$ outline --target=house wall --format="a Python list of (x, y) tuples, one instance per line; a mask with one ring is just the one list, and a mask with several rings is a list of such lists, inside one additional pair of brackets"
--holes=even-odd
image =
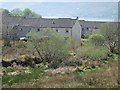
[(80, 41), (81, 37), (81, 27), (78, 20), (77, 20), (73, 27), (72, 28), (72, 39), (79, 41)]
[(9, 25), (2, 24), (1, 32), (2, 36), (2, 38), (13, 39), (14, 35), (12, 28), (12, 26), (7, 26)]
[(93, 32), (93, 28), (89, 27), (82, 27), (81, 34), (83, 37), (82, 38), (87, 34), (89, 34)]
[[(78, 20), (77, 20), (73, 27), (71, 28), (52, 28), (53, 30), (63, 35), (65, 38), (70, 37), (74, 40), (80, 41), (81, 37), (81, 27)], [(18, 39), (21, 37), (26, 37), (26, 34), (30, 32), (31, 30), (38, 31), (39, 28), (39, 31), (43, 30), (43, 28), (36, 27), (26, 26), (23, 27), (19, 26), (18, 30), (17, 28), (18, 32), (17, 30), (18, 34)]]
[(53, 30), (57, 32), (58, 29), (58, 33), (62, 34), (64, 37), (71, 37), (71, 29), (73, 28), (53, 28)]
[[(23, 26), (25, 27), (20, 27), (17, 29), (18, 35), (18, 39), (21, 37), (25, 37), (27, 33), (28, 33), (33, 30), (33, 31), (37, 31), (37, 33), (39, 28), (39, 31), (43, 30), (45, 28), (33, 27), (27, 27)], [(58, 30), (58, 33), (62, 34), (64, 37), (71, 37), (71, 29), (73, 28), (52, 28), (53, 30), (57, 32)], [(66, 32), (67, 31), (69, 32)]]
[(99, 30), (91, 27), (82, 27), (81, 34), (83, 39), (85, 35), (88, 34), (92, 34), (96, 32), (97, 31)]
[[(36, 31), (37, 32), (41, 30), (41, 28), (37, 27), (25, 26), (21, 27), (20, 25), (18, 29), (17, 28), (18, 35), (18, 39), (21, 37), (26, 37), (26, 33), (27, 34), (31, 31)], [(39, 30), (38, 31), (38, 29), (39, 29)]]
[(18, 38), (19, 40), (20, 38), (21, 37), (26, 37), (26, 34), (30, 32), (31, 31), (31, 27), (20, 27), (17, 29), (18, 35), (17, 34)]
[[(81, 37), (81, 27), (78, 20), (76, 20), (76, 22), (72, 28), (52, 28), (53, 30), (61, 34), (65, 37), (68, 38), (66, 37), (70, 37), (74, 40), (80, 41)], [(36, 31), (38, 32), (44, 29), (39, 27), (23, 26), (19, 26), (16, 30), (17, 34), (17, 39), (20, 39), (20, 37), (26, 37), (26, 34), (30, 32), (31, 30)], [(39, 29), (39, 31), (37, 30)]]

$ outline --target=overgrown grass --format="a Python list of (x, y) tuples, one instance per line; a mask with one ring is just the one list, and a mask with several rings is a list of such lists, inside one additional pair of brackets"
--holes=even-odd
[(32, 73), (28, 74), (23, 73), (19, 75), (13, 76), (4, 75), (2, 78), (2, 82), (3, 84), (7, 84), (7, 85), (11, 86), (17, 83), (29, 82), (30, 80), (35, 79), (41, 78), (41, 77), (45, 75), (44, 67), (40, 66), (42, 67), (31, 68), (30, 71)]
[(103, 67), (99, 68), (92, 69), (90, 70), (88, 69), (83, 72), (83, 73), (78, 71), (76, 75), (76, 73), (62, 74), (53, 75), (47, 76), (45, 77), (40, 80), (39, 79), (31, 82), (25, 83), (21, 83), (16, 85), (17, 88), (22, 87), (26, 88), (30, 87), (35, 88), (117, 88), (118, 86), (118, 81), (117, 83), (118, 79), (118, 66), (117, 68), (118, 61), (111, 62), (111, 60), (108, 64)]
[(106, 47), (98, 46), (100, 47), (96, 46), (92, 46), (92, 45), (87, 46), (89, 45), (80, 47), (79, 53), (81, 57), (87, 57), (94, 60), (100, 60), (106, 58), (107, 58), (107, 56), (109, 52), (107, 48)]

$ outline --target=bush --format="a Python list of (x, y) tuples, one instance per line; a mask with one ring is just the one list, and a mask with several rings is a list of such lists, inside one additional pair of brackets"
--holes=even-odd
[(99, 47), (88, 45), (90, 46), (85, 46), (80, 48), (79, 52), (81, 57), (85, 57), (95, 60), (99, 60), (107, 58), (108, 53), (109, 53), (107, 48), (103, 47)]
[(54, 31), (51, 29), (45, 29), (43, 30), (39, 31), (41, 32), (31, 32), (27, 35), (31, 37), (30, 41), (28, 41), (29, 43), (28, 47), (29, 46), (30, 49), (31, 47), (32, 51), (37, 52), (37, 56), (39, 56), (39, 58), (44, 62), (42, 63), (47, 64), (48, 62), (49, 66), (49, 67), (53, 68), (57, 68), (61, 63), (64, 60), (69, 56), (69, 51), (71, 47), (69, 39), (67, 40), (65, 40), (63, 36), (62, 36), (58, 33)]
[(105, 42), (105, 40), (103, 36), (99, 34), (94, 34), (90, 36), (89, 39), (92, 44), (96, 46), (103, 46)]

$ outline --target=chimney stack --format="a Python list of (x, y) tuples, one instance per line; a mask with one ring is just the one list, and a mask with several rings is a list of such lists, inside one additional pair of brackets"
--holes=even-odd
[(79, 20), (79, 17), (77, 15), (76, 19)]

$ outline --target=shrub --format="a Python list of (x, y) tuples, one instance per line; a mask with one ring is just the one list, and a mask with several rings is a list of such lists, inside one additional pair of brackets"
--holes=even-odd
[(69, 55), (69, 51), (71, 47), (69, 38), (68, 40), (65, 40), (63, 36), (62, 36), (58, 33), (54, 31), (51, 29), (45, 29), (39, 32), (31, 32), (27, 35), (31, 37), (31, 38), (28, 45), (30, 49), (31, 47), (32, 51), (37, 52), (37, 56), (39, 56), (39, 58), (44, 62), (42, 63), (46, 64), (48, 63), (51, 68), (56, 68), (60, 65), (62, 61), (66, 59)]
[(103, 36), (99, 34), (94, 34), (90, 36), (89, 39), (92, 44), (96, 46), (103, 46), (105, 42), (105, 40)]
[(99, 60), (107, 58), (108, 53), (109, 53), (107, 48), (105, 47), (99, 47), (88, 45), (90, 46), (85, 46), (80, 48), (79, 53), (81, 57), (87, 57), (94, 60)]

